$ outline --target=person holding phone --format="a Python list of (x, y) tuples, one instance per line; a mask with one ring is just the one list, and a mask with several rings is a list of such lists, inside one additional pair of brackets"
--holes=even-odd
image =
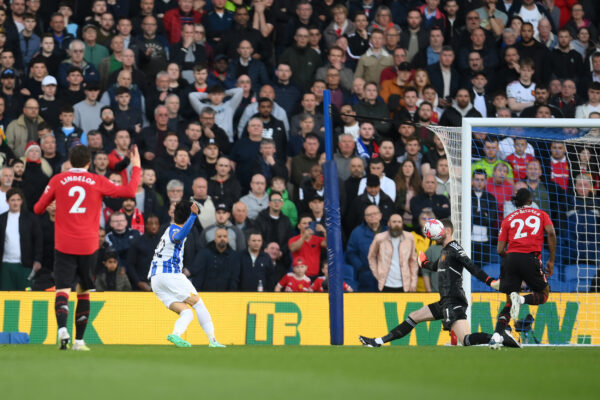
[(324, 226), (320, 223), (316, 223), (310, 215), (306, 214), (299, 217), (298, 227), (300, 234), (289, 239), (288, 244), (293, 259), (302, 258), (305, 262), (307, 266), (306, 275), (312, 280), (320, 275), (320, 271), (321, 249), (326, 248), (326, 231)]

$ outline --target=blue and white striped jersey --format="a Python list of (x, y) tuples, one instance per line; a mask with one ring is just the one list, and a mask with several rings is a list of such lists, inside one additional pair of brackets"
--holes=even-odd
[(172, 223), (163, 235), (155, 251), (148, 276), (148, 279), (157, 274), (177, 273), (181, 273), (183, 268), (183, 259), (184, 247), (187, 236), (197, 217), (193, 212), (183, 226)]

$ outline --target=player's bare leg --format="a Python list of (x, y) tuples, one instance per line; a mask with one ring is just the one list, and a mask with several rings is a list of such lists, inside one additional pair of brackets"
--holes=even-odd
[(186, 332), (187, 328), (193, 319), (193, 314), (192, 310), (188, 307), (186, 303), (182, 302), (174, 302), (168, 308), (173, 311), (179, 315), (179, 317), (174, 326), (173, 333), (167, 336), (167, 340), (171, 342), (178, 347), (191, 347), (191, 344), (180, 337)]
[(71, 288), (64, 288), (60, 289), (57, 289), (55, 297), (55, 313), (57, 321), (58, 331), (58, 339), (60, 346), (60, 350), (67, 350), (69, 346), (70, 338), (68, 331), (66, 326), (69, 312), (68, 301), (71, 290)]
[(471, 328), (469, 322), (466, 320), (462, 319), (454, 322), (451, 327), (452, 331), (456, 334), (457, 338), (463, 346), (470, 346), (482, 344), (488, 344), (492, 335), (482, 332), (471, 333)]
[(428, 305), (410, 313), (406, 320), (392, 330), (385, 336), (376, 338), (370, 338), (359, 335), (359, 339), (362, 344), (367, 347), (379, 347), (383, 344), (403, 337), (410, 333), (417, 324), (421, 322), (435, 320), (435, 319)]
[(202, 300), (199, 296), (194, 294), (189, 297), (185, 300), (185, 303), (191, 306), (195, 311), (199, 322), (209, 340), (209, 347), (225, 347), (216, 340), (214, 333), (214, 327), (211, 316), (207, 309)]

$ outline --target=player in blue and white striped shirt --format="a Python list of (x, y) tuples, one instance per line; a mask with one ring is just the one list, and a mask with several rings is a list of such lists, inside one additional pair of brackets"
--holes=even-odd
[(209, 347), (225, 347), (216, 341), (214, 334), (214, 326), (210, 315), (203, 302), (192, 284), (182, 272), (183, 255), (186, 238), (197, 218), (199, 211), (197, 204), (186, 201), (181, 201), (175, 206), (174, 215), (174, 221), (164, 233), (155, 251), (148, 276), (151, 282), (152, 289), (159, 299), (171, 310), (180, 315), (176, 323), (172, 334), (168, 335), (167, 339), (178, 347), (191, 347), (190, 343), (181, 338), (193, 318), (193, 312), (188, 306), (192, 307), (195, 311), (199, 321), (209, 340)]

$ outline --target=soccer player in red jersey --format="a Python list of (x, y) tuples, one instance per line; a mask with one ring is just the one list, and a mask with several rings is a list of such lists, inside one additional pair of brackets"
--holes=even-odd
[(141, 165), (139, 153), (135, 145), (130, 151), (130, 157), (133, 168), (131, 179), (126, 186), (117, 186), (105, 177), (88, 172), (91, 162), (91, 151), (87, 146), (77, 145), (70, 150), (69, 158), (72, 168), (53, 177), (48, 184), (43, 194), (34, 207), (35, 214), (43, 214), (50, 203), (56, 199), (55, 246), (54, 271), (56, 284), (55, 310), (58, 327), (58, 335), (61, 350), (67, 349), (70, 338), (66, 327), (68, 314), (68, 300), (71, 290), (78, 277), (76, 316), (76, 336), (72, 350), (89, 350), (83, 340), (90, 310), (89, 291), (94, 287), (91, 277), (91, 270), (95, 266), (99, 241), (99, 223), (103, 197), (134, 197), (141, 177)]
[[(520, 304), (538, 305), (543, 304), (547, 301), (550, 290), (546, 277), (552, 275), (555, 257), (557, 239), (553, 224), (548, 214), (541, 210), (529, 207), (532, 203), (532, 194), (528, 189), (524, 188), (517, 191), (515, 198), (517, 209), (506, 217), (502, 223), (497, 246), (497, 251), (500, 256), (504, 257), (499, 285), (499, 291), (508, 294), (506, 305), (499, 315), (495, 330), (490, 343), (490, 347), (496, 349), (502, 342), (502, 334), (507, 328), (510, 318), (518, 319)], [(541, 256), (545, 232), (548, 238), (549, 258), (546, 264), (546, 272), (542, 267)], [(533, 293), (521, 297), (519, 293), (523, 280)]]

